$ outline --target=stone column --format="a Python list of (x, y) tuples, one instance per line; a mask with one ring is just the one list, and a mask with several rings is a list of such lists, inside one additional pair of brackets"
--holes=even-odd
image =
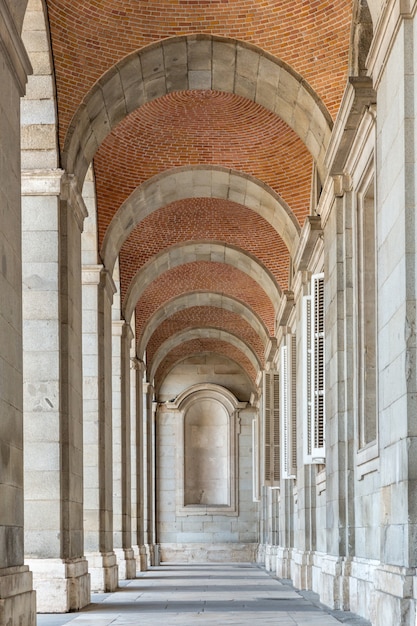
[(26, 554), (33, 573), (39, 611), (62, 612), (79, 609), (90, 602), (90, 583), (84, 551), (83, 518), (83, 474), (81, 310), (81, 231), (86, 211), (74, 181), (58, 171), (26, 173), (23, 182), (24, 206), (23, 258), (24, 372), (25, 442), (25, 508)]
[(156, 408), (153, 401), (154, 387), (149, 383), (143, 384), (144, 400), (144, 408), (146, 405), (146, 416), (144, 413), (144, 449), (146, 456), (144, 460), (144, 483), (145, 487), (144, 500), (144, 538), (147, 557), (147, 566), (155, 565), (155, 414)]
[(118, 567), (113, 545), (112, 444), (112, 417), (111, 404), (112, 400), (111, 329), (111, 307), (115, 288), (111, 275), (100, 265), (83, 267), (83, 347), (84, 391), (84, 458), (85, 480), (84, 486), (85, 546), (91, 577), (91, 586), (94, 591), (115, 591), (118, 583)]
[(35, 624), (35, 594), (32, 589), (32, 576), (24, 562), (23, 541), (23, 422), (22, 369), (22, 283), (20, 177), (20, 97), (24, 95), (27, 76), (32, 70), (22, 42), (9, 11), (7, 2), (0, 0), (0, 29), (2, 40), (0, 51), (0, 78), (1, 82), (0, 103), (0, 182), (1, 196), (0, 207), (0, 335), (1, 354), (0, 417), (0, 624), (31, 626)]
[[(304, 451), (303, 412), (304, 401), (303, 392), (303, 384), (299, 384), (297, 391), (297, 427), (300, 433), (297, 439), (297, 485), (296, 489), (297, 509), (297, 527), (294, 532), (294, 541), (292, 553), (292, 577), (294, 585), (301, 589), (312, 589), (312, 575), (313, 559), (316, 548), (316, 486), (315, 481), (316, 469), (315, 465), (304, 464)], [(308, 295), (311, 273), (305, 269), (299, 271), (297, 279), (297, 291), (295, 295), (297, 310), (298, 325), (296, 330), (297, 334), (298, 380), (302, 379), (303, 344), (302, 340), (304, 329), (301, 324), (302, 318), (302, 304), (303, 296)]]
[(135, 343), (133, 340), (130, 351), (130, 440), (131, 472), (131, 504), (130, 508), (131, 524), (131, 537), (132, 547), (136, 564), (135, 568), (140, 570), (140, 552), (138, 534), (138, 518), (139, 506), (138, 502), (139, 486), (137, 470), (138, 461), (137, 438), (138, 419), (136, 394), (137, 390), (136, 384), (137, 370), (139, 366), (139, 362), (135, 355)]
[(320, 598), (324, 603), (340, 609), (349, 607), (348, 577), (349, 573), (349, 555), (355, 546), (349, 533), (353, 533), (353, 509), (354, 463), (353, 459), (354, 433), (352, 377), (347, 378), (347, 363), (352, 364), (352, 307), (352, 220), (351, 216), (352, 196), (348, 177), (338, 177), (335, 183), (335, 198), (324, 229), (325, 289), (326, 378), (326, 552), (321, 568)]
[(112, 321), (113, 345), (112, 353), (113, 373), (113, 484), (114, 502), (114, 547), (119, 567), (119, 578), (124, 579), (136, 578), (136, 564), (132, 547), (131, 526), (131, 461), (130, 438), (130, 348), (133, 336), (130, 325), (123, 321)]
[(145, 519), (147, 508), (146, 463), (146, 417), (147, 413), (146, 408), (146, 383), (144, 383), (145, 367), (143, 361), (136, 360), (136, 375), (136, 460), (137, 494), (137, 538), (139, 549), (139, 560), (138, 567), (140, 571), (146, 571), (147, 567), (147, 558), (145, 530), (146, 526)]

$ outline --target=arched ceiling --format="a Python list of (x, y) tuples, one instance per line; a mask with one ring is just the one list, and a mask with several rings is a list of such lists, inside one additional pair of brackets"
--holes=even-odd
[(291, 259), (297, 248), (301, 227), (309, 214), (312, 176), (316, 169), (322, 181), (326, 175), (324, 158), (347, 78), (352, 0), (303, 1), (295, 7), (291, 0), (199, 0), (46, 0), (55, 72), (61, 163), (81, 186), (88, 168), (93, 163), (96, 191), (99, 260), (111, 273), (118, 259), (122, 312), (129, 322), (133, 313), (139, 358), (146, 355), (147, 375), (158, 388), (175, 365), (195, 354), (217, 354), (239, 364), (253, 384), (262, 365), (268, 338), (274, 334), (281, 293), (290, 287)]

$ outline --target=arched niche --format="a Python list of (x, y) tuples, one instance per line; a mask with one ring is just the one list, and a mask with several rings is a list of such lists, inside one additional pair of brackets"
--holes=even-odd
[(177, 515), (238, 515), (237, 480), (238, 456), (239, 410), (245, 407), (246, 403), (239, 402), (231, 392), (221, 386), (212, 384), (194, 385), (180, 394), (174, 402), (169, 403), (168, 408), (179, 413), (177, 435), (178, 439), (177, 470)]

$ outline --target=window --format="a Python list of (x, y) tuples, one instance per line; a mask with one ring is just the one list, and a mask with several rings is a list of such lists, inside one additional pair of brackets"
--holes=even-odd
[(325, 346), (324, 323), (324, 274), (317, 274), (312, 276), (311, 283), (311, 295), (303, 298), (302, 322), (303, 326), (303, 424), (304, 458), (305, 463), (323, 463), (325, 456)]
[(264, 485), (274, 487), (279, 486), (280, 474), (280, 446), (279, 399), (279, 376), (278, 372), (273, 371), (271, 372), (264, 372), (263, 391), (264, 436)]
[(281, 408), (280, 412), (281, 422), (281, 436), (282, 448), (281, 452), (282, 468), (282, 477), (285, 479), (294, 478), (296, 474), (297, 445), (296, 432), (297, 434), (296, 422), (296, 335), (288, 334), (285, 339), (285, 344), (281, 347), (280, 370), (281, 390), (280, 394), (281, 402)]

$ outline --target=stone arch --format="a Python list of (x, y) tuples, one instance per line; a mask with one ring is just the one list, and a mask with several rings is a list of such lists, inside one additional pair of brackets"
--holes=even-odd
[(368, 4), (367, 0), (355, 0), (353, 13), (349, 59), (349, 76), (367, 76), (366, 62), (373, 36), (373, 25), (371, 13)]
[(236, 94), (247, 98), (276, 113), (295, 131), (313, 156), (323, 181), (326, 174), (324, 159), (331, 134), (332, 122), (330, 115), (319, 97), (305, 80), (287, 64), (254, 45), (223, 37), (201, 34), (175, 37), (151, 44), (127, 56), (105, 73), (88, 94), (71, 121), (65, 141), (63, 160), (68, 172), (76, 175), (81, 186), (88, 167), (103, 140), (121, 120), (145, 103), (174, 91), (195, 90), (218, 90)]
[[(224, 363), (226, 361), (229, 365), (233, 365), (233, 369), (237, 368), (239, 375), (244, 382), (245, 389), (248, 389), (247, 398), (248, 401), (251, 393), (255, 393), (256, 387), (256, 375), (255, 371), (249, 372), (245, 364), (238, 360), (235, 355), (232, 356), (221, 349), (213, 350), (210, 347), (209, 351), (201, 350), (192, 354), (185, 355), (180, 355), (176, 358), (172, 358), (172, 352), (169, 356), (170, 361), (168, 364), (164, 361), (157, 370), (154, 381), (157, 398), (161, 392), (169, 381), (172, 374), (175, 378), (175, 372), (177, 368), (190, 363), (196, 357), (203, 359), (214, 354)], [(170, 391), (164, 400), (168, 400), (174, 396)], [(233, 389), (233, 385), (229, 388)]]
[(268, 331), (262, 321), (248, 306), (232, 297), (220, 293), (206, 292), (195, 292), (181, 295), (173, 299), (157, 310), (145, 326), (142, 336), (138, 343), (137, 353), (139, 358), (143, 359), (144, 353), (148, 342), (153, 333), (161, 322), (177, 312), (195, 306), (218, 306), (219, 308), (238, 313), (242, 318), (246, 320), (259, 336), (264, 346), (266, 347), (269, 337)]
[(225, 199), (237, 202), (253, 210), (267, 221), (283, 239), (291, 255), (293, 255), (298, 245), (300, 228), (296, 218), (287, 203), (275, 192), (263, 183), (253, 177), (221, 167), (194, 166), (175, 169), (155, 176), (136, 189), (122, 205), (113, 218), (106, 233), (101, 250), (101, 256), (107, 268), (112, 269), (122, 246), (136, 226), (146, 217), (163, 206), (172, 202), (192, 197), (199, 197)]
[(167, 341), (163, 343), (157, 351), (149, 370), (149, 379), (151, 382), (154, 378), (159, 366), (170, 351), (174, 349), (181, 344), (194, 339), (214, 339), (228, 343), (235, 347), (246, 356), (255, 371), (259, 371), (262, 367), (258, 358), (251, 348), (245, 344), (242, 340), (228, 332), (217, 328), (196, 328), (182, 331), (171, 336)]
[(133, 279), (126, 294), (123, 305), (124, 319), (130, 321), (134, 312), (136, 304), (147, 287), (157, 278), (167, 270), (184, 264), (201, 260), (209, 260), (229, 264), (252, 277), (261, 286), (277, 311), (281, 300), (281, 291), (279, 286), (268, 270), (253, 257), (233, 246), (215, 242), (190, 242), (190, 243), (173, 246), (157, 255), (153, 259), (142, 266)]

